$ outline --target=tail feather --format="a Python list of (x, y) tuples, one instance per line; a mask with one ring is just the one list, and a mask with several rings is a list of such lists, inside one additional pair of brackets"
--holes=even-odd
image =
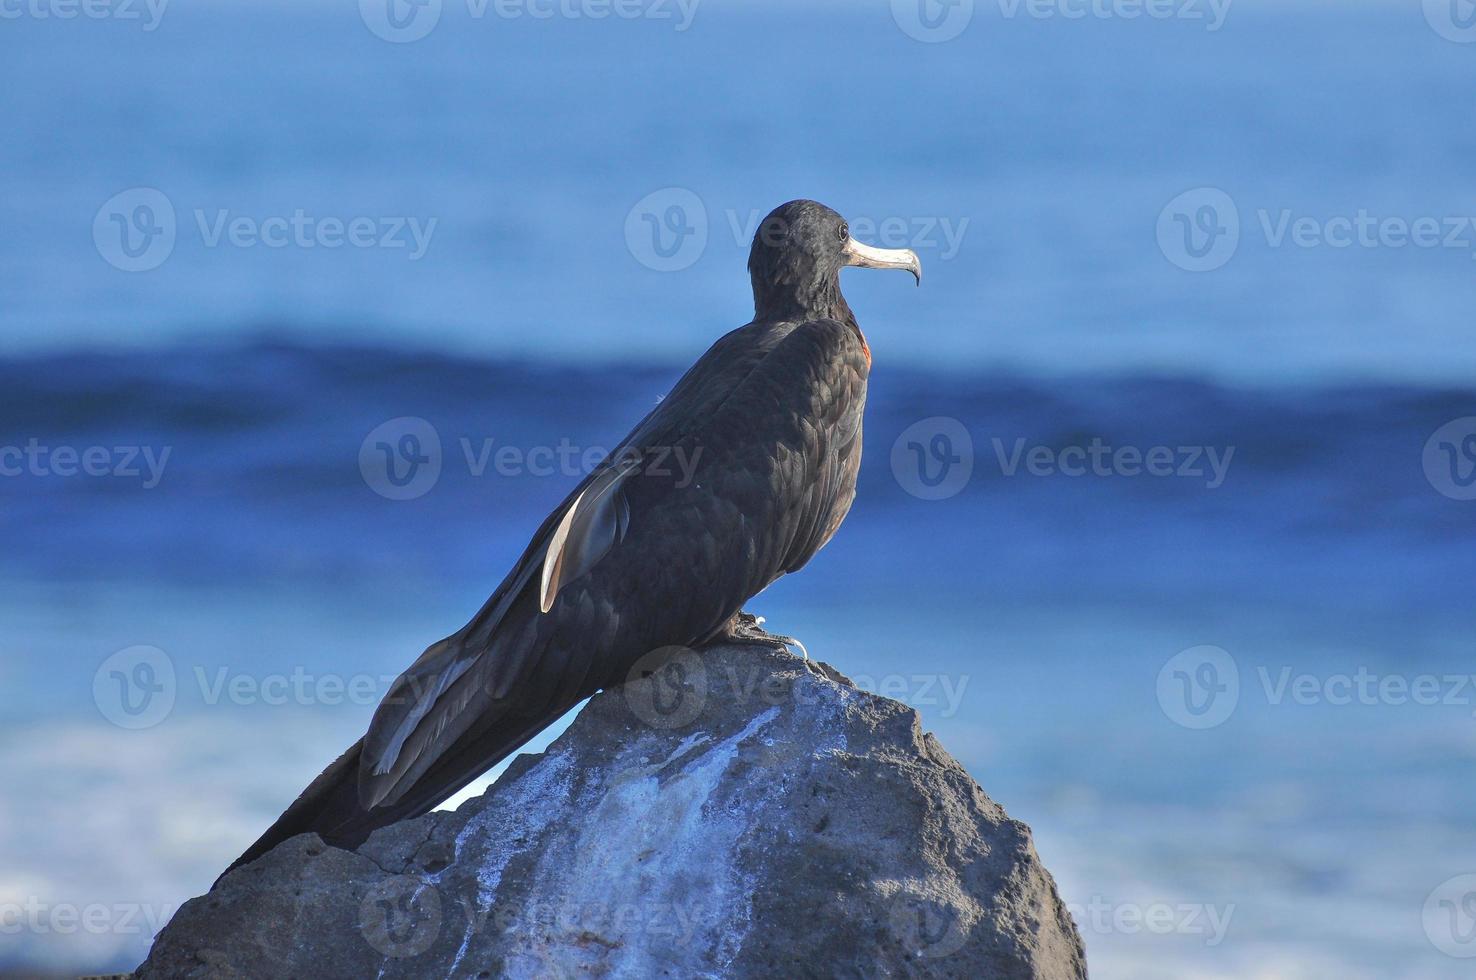
[(353, 745), (313, 780), (292, 805), (220, 876), (257, 859), (284, 841), (301, 833), (316, 832), (330, 845), (347, 849), (359, 847), (375, 829), (422, 815), (518, 749), (575, 704), (578, 699), (536, 713), (504, 717), (488, 730), (469, 732), (412, 789), (392, 805), (367, 809), (360, 804), (359, 773), (363, 739)]
[(310, 783), (293, 804), (239, 857), (222, 873), (221, 877), (238, 867), (255, 860), (283, 841), (302, 833), (316, 832), (334, 843), (334, 828), (351, 821), (354, 817), (368, 814), (358, 805), (357, 776), (362, 745), (362, 738), (341, 755)]

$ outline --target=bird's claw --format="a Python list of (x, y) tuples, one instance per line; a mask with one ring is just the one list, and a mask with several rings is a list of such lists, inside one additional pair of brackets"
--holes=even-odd
[(729, 636), (735, 640), (769, 646), (791, 652), (790, 647), (797, 647), (804, 660), (809, 660), (808, 652), (803, 643), (795, 637), (770, 633), (762, 628), (765, 618), (741, 611), (735, 619)]

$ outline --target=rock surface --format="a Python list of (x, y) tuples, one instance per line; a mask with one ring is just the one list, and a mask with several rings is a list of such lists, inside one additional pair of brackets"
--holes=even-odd
[(1023, 824), (1008, 818), (901, 703), (861, 692), (831, 668), (765, 647), (729, 645), (700, 652), (670, 650), (646, 658), (639, 679), (595, 697), (546, 753), (520, 757), (481, 798), (376, 832), (356, 853), (328, 847), (314, 834), (301, 835), (226, 877), (211, 893), (186, 903), (159, 937), (137, 977), (840, 977), (1085, 978), (1082, 943)]

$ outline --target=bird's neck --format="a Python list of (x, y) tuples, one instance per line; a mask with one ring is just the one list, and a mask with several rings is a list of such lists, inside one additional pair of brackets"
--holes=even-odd
[(859, 328), (853, 313), (840, 291), (838, 283), (825, 283), (809, 289), (770, 288), (762, 291), (755, 289), (755, 320), (799, 322), (820, 319), (832, 319)]
[(871, 360), (871, 352), (865, 336), (848, 304), (837, 288), (829, 300), (823, 303), (804, 302), (791, 298), (787, 301), (779, 301), (771, 294), (761, 301), (756, 297), (755, 308), (755, 322), (796, 324), (816, 320), (829, 319), (845, 324), (854, 331), (869, 364)]

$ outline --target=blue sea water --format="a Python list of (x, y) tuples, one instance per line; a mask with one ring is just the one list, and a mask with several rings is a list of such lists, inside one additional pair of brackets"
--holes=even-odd
[[(742, 4), (704, 0), (685, 31), (660, 19), (502, 18), (448, 1), (428, 37), (402, 45), (377, 38), (351, 3), (167, 5), (153, 30), (130, 20), (23, 16), (0, 23), (0, 463), (0, 815), (0, 972), (131, 967), (159, 922), (208, 883), (334, 753), (360, 734), (387, 679), (473, 612), (579, 472), (540, 460), (612, 446), (716, 336), (747, 319), (746, 230), (772, 204), (803, 194), (834, 204), (874, 240), (918, 249), (925, 280), (849, 271), (844, 284), (875, 352), (859, 499), (841, 534), (802, 573), (776, 584), (750, 607), (867, 686), (908, 701), (993, 797), (1029, 825), (1083, 931), (1095, 977), (1454, 977), (1467, 975), (1458, 876), (1476, 872), (1473, 655), (1476, 501), (1463, 499), (1476, 406), (1475, 246), (1297, 244), (1278, 222), (1476, 217), (1470, 195), (1474, 47), (1442, 37), (1431, 4), (1233, 3), (1217, 31), (1191, 18), (1037, 17), (981, 2), (956, 40), (923, 44), (907, 34), (904, 4)], [(1231, 199), (1239, 243), (1222, 266), (1195, 274), (1166, 206), (1205, 187)], [(173, 214), (174, 245), (153, 269), (128, 273), (109, 215), (137, 218), (138, 188), (156, 190)], [(435, 436), (439, 476), (402, 501), (374, 465), (380, 434)], [(127, 714), (110, 684), (173, 675), (172, 708), (157, 719)], [(237, 218), (258, 231), (299, 214), (318, 231), (279, 247), (212, 231)], [(404, 247), (328, 246), (321, 223), (359, 218)], [(101, 929), (69, 928), (56, 911), (104, 906)], [(673, 206), (689, 237), (650, 238)], [(1129, 462), (1162, 449), (1172, 475)], [(1108, 464), (1071, 474), (1096, 446)]]

